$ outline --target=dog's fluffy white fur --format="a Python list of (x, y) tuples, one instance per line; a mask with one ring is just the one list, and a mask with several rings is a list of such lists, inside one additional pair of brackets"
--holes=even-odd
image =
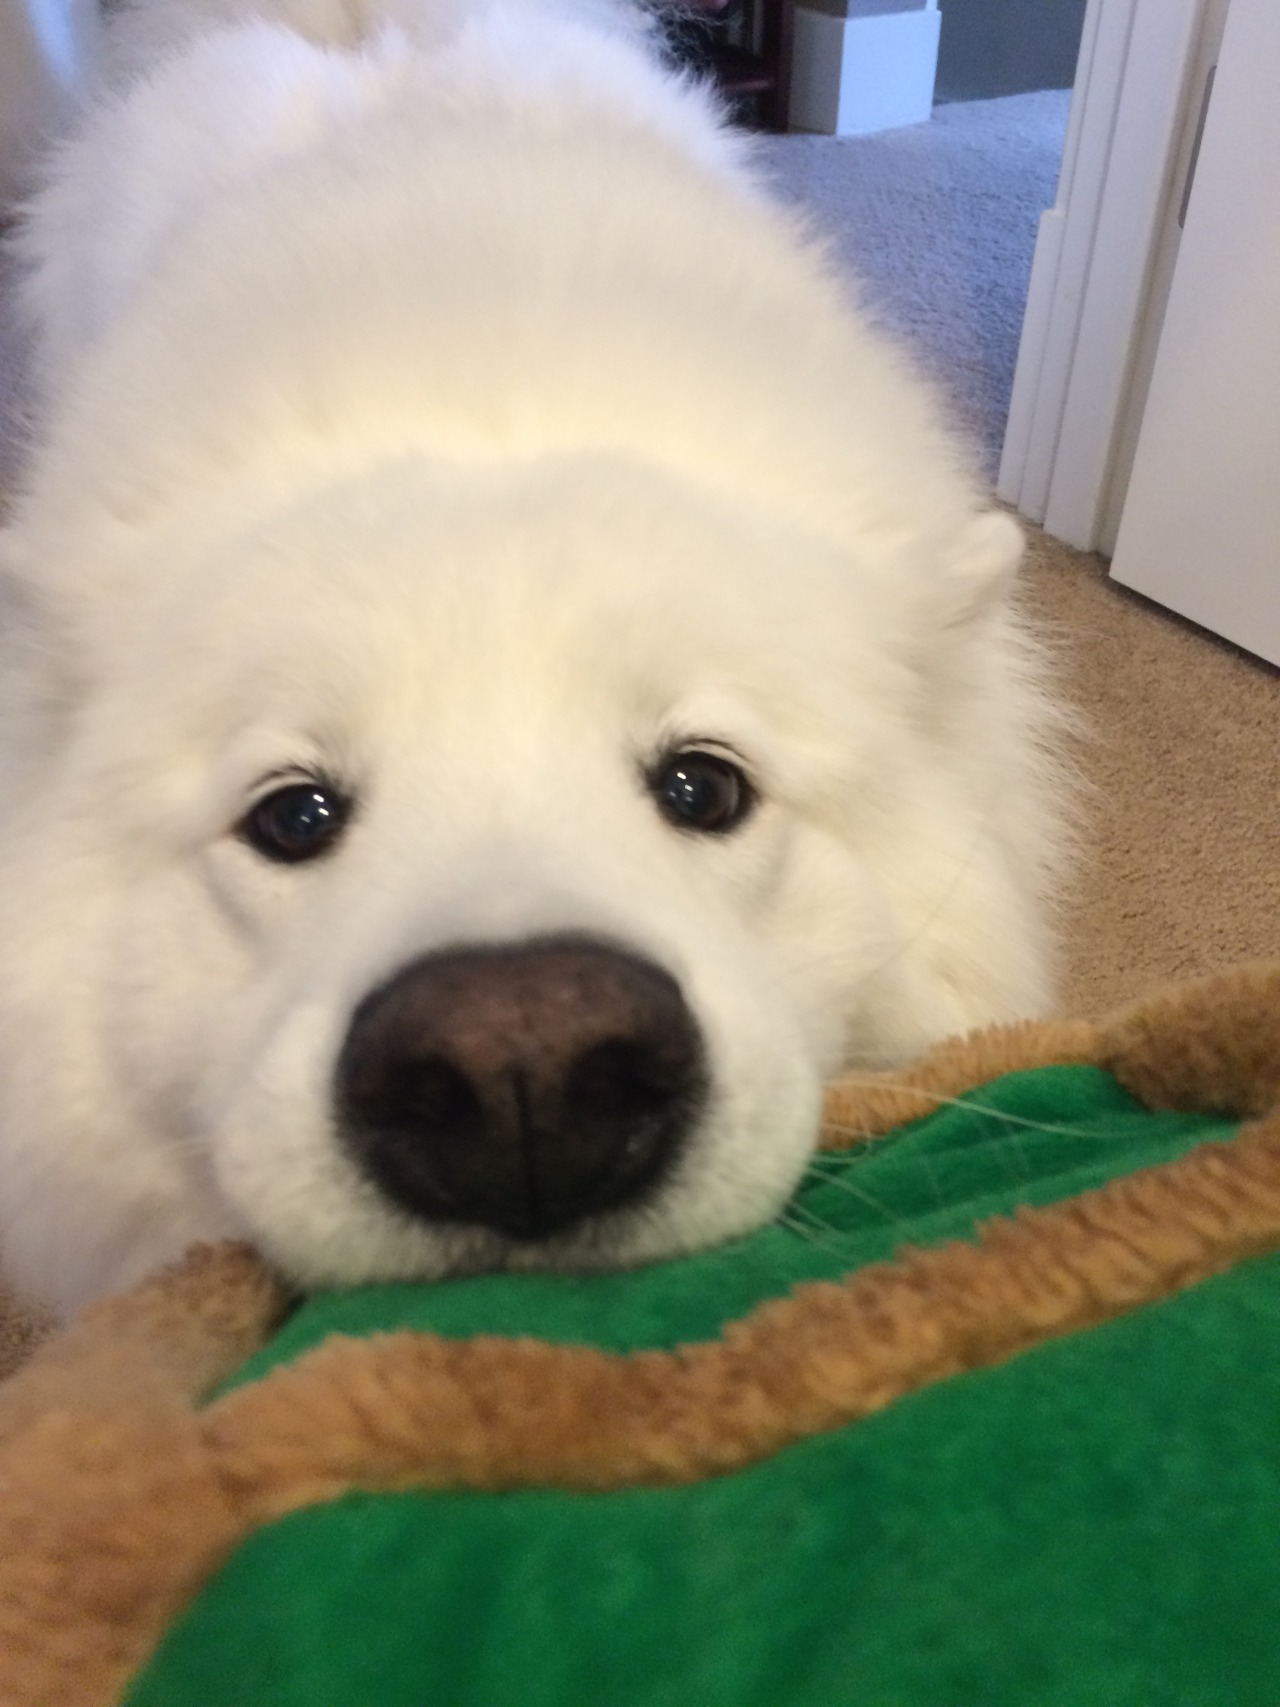
[[(926, 389), (860, 313), (797, 217), (772, 205), (708, 92), (666, 66), (644, 14), (604, 0), (322, 0), (145, 0), (113, 18), (102, 79), (52, 161), (23, 229), (40, 392), (26, 481), (2, 540), (4, 623), (0, 684), (0, 1248), (16, 1282), (64, 1310), (211, 1235), (250, 1237), (304, 1287), (483, 1268), (636, 1263), (736, 1234), (777, 1212), (812, 1150), (822, 1080), (846, 1063), (894, 1064), (957, 1029), (1042, 1009), (1048, 997), (1046, 905), (1060, 839), (1038, 666), (1007, 599), (1021, 544), (1014, 523), (986, 508)], [(677, 1166), (644, 1201), (537, 1244), (416, 1220), (383, 1198), (337, 1139), (330, 1104), (336, 1054), (362, 996), (432, 949), (571, 933), (621, 944), (673, 974), (704, 1036), (711, 1090)], [(235, 831), (267, 778), (335, 776), (359, 803), (354, 827), (324, 859), (291, 867), (263, 859)], [(735, 756), (759, 798), (732, 834), (694, 835), (665, 821), (641, 780), (660, 754), (693, 743)]]

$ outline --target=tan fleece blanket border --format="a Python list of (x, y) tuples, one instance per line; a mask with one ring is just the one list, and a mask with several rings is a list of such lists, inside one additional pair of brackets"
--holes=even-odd
[(90, 1309), (0, 1390), (0, 1707), (111, 1707), (172, 1620), (237, 1544), (263, 1522), (354, 1488), (559, 1486), (586, 1489), (682, 1482), (743, 1467), (792, 1442), (870, 1414), (924, 1385), (1124, 1313), (1280, 1245), (1280, 966), (1259, 966), (1162, 993), (1101, 1024), (1065, 1023), (999, 1028), (941, 1047), (903, 1076), (843, 1080), (830, 1088), (825, 1141), (835, 1145), (888, 1129), (1008, 1070), (1065, 1061), (1105, 1065), (1150, 1106), (1209, 1109), (1255, 1118), (1231, 1143), (1210, 1145), (1057, 1205), (989, 1222), (976, 1241), (916, 1252), (762, 1306), (710, 1343), (628, 1356), (491, 1337), (458, 1342), (407, 1332), (366, 1340), (333, 1339), (293, 1364), (198, 1411), (198, 1398), (265, 1340), (286, 1306), (282, 1292), (250, 1251), (207, 1247), (133, 1292)]

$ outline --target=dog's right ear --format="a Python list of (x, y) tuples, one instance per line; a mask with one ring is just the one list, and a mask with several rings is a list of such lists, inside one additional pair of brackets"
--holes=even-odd
[(1024, 533), (1012, 517), (1002, 511), (990, 510), (973, 515), (959, 534), (953, 553), (944, 568), (935, 618), (943, 632), (961, 633), (971, 628), (1000, 603), (1011, 586), (1025, 548)]

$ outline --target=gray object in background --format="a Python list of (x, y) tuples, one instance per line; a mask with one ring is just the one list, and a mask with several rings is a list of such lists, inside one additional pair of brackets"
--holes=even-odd
[(1087, 0), (941, 0), (942, 21), (935, 98), (944, 102), (973, 100), (1038, 90), (1070, 87), (1074, 80)]

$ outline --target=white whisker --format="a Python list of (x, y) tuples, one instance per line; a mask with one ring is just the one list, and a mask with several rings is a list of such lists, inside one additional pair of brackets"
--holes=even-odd
[[(995, 1106), (977, 1101), (971, 1096), (947, 1095), (904, 1082), (895, 1085), (891, 1078), (878, 1077), (859, 1080), (854, 1074), (841, 1074), (841, 1080), (862, 1088), (899, 1090), (908, 1095), (921, 1097), (939, 1107), (946, 1106), (969, 1109), (982, 1116), (1030, 1131), (1038, 1131), (1057, 1136), (1071, 1136), (1097, 1142), (1097, 1134), (1080, 1128), (1049, 1122), (1044, 1122), (1011, 1113)], [(871, 1133), (854, 1125), (828, 1121), (824, 1123), (826, 1130), (866, 1140), (886, 1136), (883, 1132)], [(923, 1117), (911, 1115), (910, 1120)]]

